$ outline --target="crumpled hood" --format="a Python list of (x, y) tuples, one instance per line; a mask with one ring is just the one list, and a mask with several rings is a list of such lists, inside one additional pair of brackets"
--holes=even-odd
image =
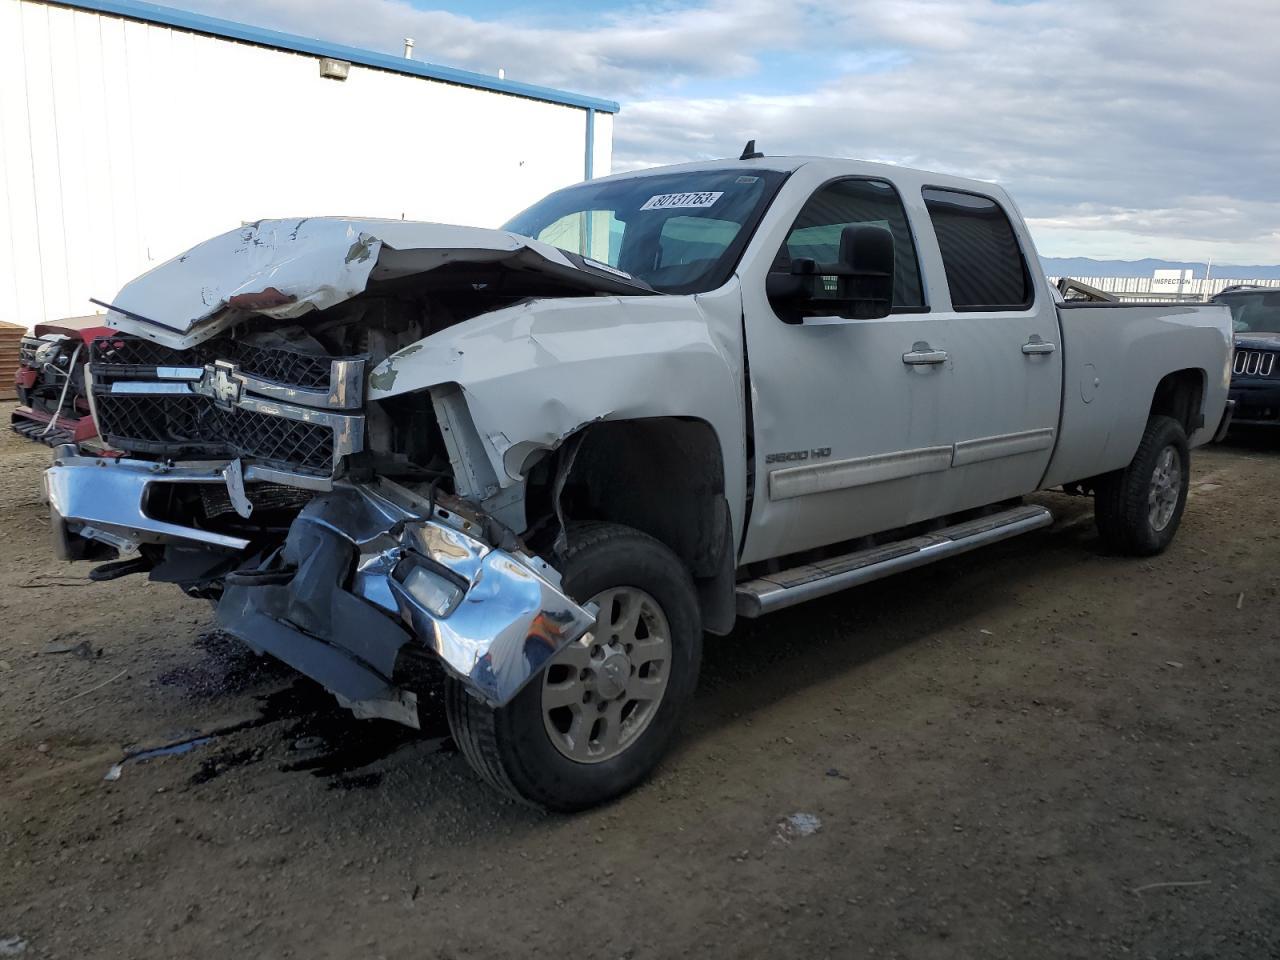
[(128, 283), (108, 306), (107, 325), (180, 349), (202, 342), (250, 312), (280, 319), (294, 319), (335, 305), (361, 293), (369, 282), (426, 272), (448, 263), (507, 261), (513, 268), (560, 276), (590, 293), (652, 293), (651, 289), (622, 272), (563, 251), (548, 244), (505, 231), (434, 223), (371, 219), (305, 218), (260, 221), (207, 240)]

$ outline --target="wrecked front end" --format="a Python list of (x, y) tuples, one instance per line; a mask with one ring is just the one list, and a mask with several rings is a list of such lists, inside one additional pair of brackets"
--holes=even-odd
[(625, 280), (584, 270), (549, 247), (496, 231), (348, 221), (298, 221), (257, 224), (203, 245), (124, 288), (107, 317), (115, 332), (91, 341), (84, 384), (102, 440), (118, 455), (90, 455), (73, 444), (60, 446), (45, 477), (57, 552), (65, 559), (117, 559), (94, 570), (100, 580), (138, 571), (215, 602), (222, 628), (320, 682), (357, 715), (417, 725), (416, 697), (397, 681), (397, 664), (408, 652), (428, 653), (486, 704), (502, 706), (561, 648), (587, 632), (595, 616), (562, 593), (559, 574), (524, 539), (523, 504), (470, 469), (475, 431), (453, 387), (370, 400), (370, 374), (381, 361), (467, 319), (534, 298), (590, 296), (627, 289)]
[[(286, 527), (283, 541), (271, 547), (238, 533), (184, 526), (153, 515), (151, 506), (191, 496), (218, 500), (227, 468), (207, 465), (168, 466), (150, 461), (82, 456), (68, 444), (58, 449), (46, 480), (58, 552), (69, 559), (84, 555), (89, 541), (123, 553), (140, 550), (140, 557), (99, 568), (106, 576), (148, 568), (153, 579), (177, 582), (193, 593), (214, 596), (219, 624), (260, 653), (270, 654), (324, 685), (358, 717), (380, 717), (418, 727), (416, 695), (396, 684), (396, 664), (407, 650), (429, 653), (485, 702), (498, 706), (508, 703), (557, 651), (589, 630), (595, 614), (571, 601), (559, 588), (559, 575), (545, 561), (524, 551), (513, 535), (443, 494), (434, 502), (384, 478), (365, 484), (341, 482), (311, 497)], [(273, 494), (249, 485), (250, 496)]]
[(217, 618), (226, 630), (321, 682), (359, 717), (379, 716), (417, 726), (414, 694), (394, 688), (389, 682), (403, 647), (415, 644), (432, 653), (479, 697), (494, 705), (506, 704), (561, 647), (584, 634), (595, 618), (559, 591), (559, 575), (540, 559), (524, 552), (513, 536), (460, 507), (446, 508), (385, 479), (372, 484), (341, 486), (307, 504), (292, 525), (284, 544), (227, 576)]

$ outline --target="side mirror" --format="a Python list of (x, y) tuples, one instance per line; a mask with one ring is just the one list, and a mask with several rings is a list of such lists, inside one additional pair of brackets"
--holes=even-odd
[(771, 272), (766, 279), (766, 294), (782, 319), (790, 323), (799, 323), (806, 317), (841, 317), (853, 319), (875, 319), (889, 315), (893, 303), (894, 247), (892, 233), (884, 227), (872, 225), (849, 225), (842, 229), (837, 263), (821, 264), (807, 257), (791, 260), (789, 272)]

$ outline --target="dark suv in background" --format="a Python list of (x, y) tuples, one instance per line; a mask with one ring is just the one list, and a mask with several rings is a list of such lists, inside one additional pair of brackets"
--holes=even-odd
[(1232, 423), (1280, 425), (1280, 288), (1242, 285), (1227, 288), (1212, 298), (1212, 302), (1228, 305), (1232, 313), (1235, 347), (1230, 397), (1236, 404)]

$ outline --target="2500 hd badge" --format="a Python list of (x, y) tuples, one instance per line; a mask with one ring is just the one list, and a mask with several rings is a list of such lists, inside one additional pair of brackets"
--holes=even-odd
[(766, 455), (765, 460), (766, 464), (790, 462), (798, 462), (829, 457), (832, 451), (830, 447), (819, 447), (811, 450), (803, 450), (772, 453)]

